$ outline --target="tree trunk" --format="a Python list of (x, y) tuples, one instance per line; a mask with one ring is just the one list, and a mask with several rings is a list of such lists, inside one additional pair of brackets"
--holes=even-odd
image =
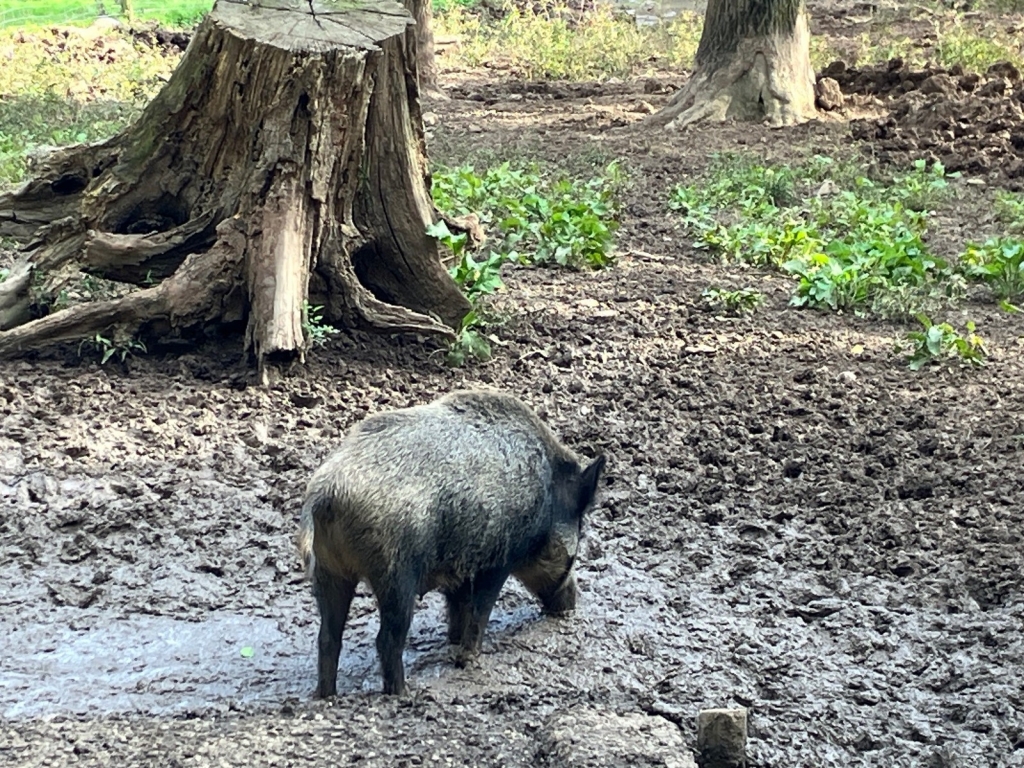
[[(85, 338), (115, 326), (119, 333), (184, 333), (218, 323), (246, 322), (245, 343), (263, 373), (267, 362), (304, 356), (303, 309), (312, 281), (329, 322), (388, 331), (414, 331), (452, 336), (469, 305), (440, 262), (435, 241), (425, 233), (433, 218), (418, 97), (414, 33), (406, 10), (391, 0), (335, 5), (329, 0), (264, 0), (263, 5), (220, 0), (196, 32), (176, 72), (136, 123), (106, 142), (63, 149), (48, 157), (36, 178), (0, 198), (0, 233), (26, 239), (25, 256), (0, 286), (0, 358), (60, 340)], [(63, 288), (82, 280), (83, 272), (142, 287), (118, 300), (80, 304), (39, 318)]]
[(404, 0), (405, 5), (413, 17), (416, 25), (417, 57), (420, 89), (423, 93), (433, 98), (448, 99), (439, 86), (436, 65), (432, 15), (432, 0)]
[(694, 71), (689, 81), (665, 108), (649, 119), (650, 125), (681, 128), (699, 121), (721, 121), (731, 118), (741, 121), (768, 121), (772, 126), (792, 125), (815, 117), (814, 73), (810, 63), (808, 22), (803, 0), (708, 0), (703, 32), (695, 59)]

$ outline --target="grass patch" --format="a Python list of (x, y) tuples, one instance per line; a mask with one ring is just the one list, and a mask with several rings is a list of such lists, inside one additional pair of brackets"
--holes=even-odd
[(180, 57), (136, 43), (128, 36), (117, 34), (97, 36), (55, 33), (51, 29), (31, 32), (1, 30), (0, 35), (0, 59), (5, 63), (0, 69), (0, 184), (19, 182), (25, 177), (28, 153), (42, 145), (56, 146), (104, 139), (115, 133), (137, 116), (173, 71)]
[(130, 7), (132, 19), (155, 21), (167, 26), (185, 28), (195, 26), (213, 6), (213, 0), (132, 0), (126, 4), (120, 0), (0, 0), (0, 28), (9, 27), (43, 26), (57, 24), (92, 24), (101, 14), (123, 18), (128, 15), (124, 10)]
[(770, 267), (791, 275), (797, 280), (791, 302), (795, 306), (867, 312), (893, 317), (909, 317), (947, 302), (961, 293), (963, 280), (946, 261), (933, 254), (924, 239), (929, 208), (946, 194), (948, 185), (942, 165), (917, 162), (909, 172), (886, 181), (871, 180), (852, 167), (822, 156), (795, 167), (769, 167), (745, 156), (721, 156), (714, 159), (708, 177), (697, 184), (676, 187), (669, 204), (681, 213), (697, 247), (723, 259)]
[(474, 67), (489, 63), (507, 68), (528, 79), (589, 79), (640, 74), (663, 67), (682, 68), (691, 66), (701, 33), (703, 17), (695, 13), (683, 12), (669, 23), (650, 27), (638, 27), (630, 17), (606, 5), (599, 5), (583, 15), (557, 3), (541, 10), (525, 10), (510, 6), (505, 8), (501, 19), (490, 21), (461, 5), (453, 4), (435, 15), (435, 31), (439, 34), (459, 37), (459, 46), (447, 55), (455, 65)]
[(932, 32), (923, 41), (918, 33), (912, 37), (898, 32), (892, 20), (881, 21), (855, 39), (832, 39), (826, 36), (811, 38), (812, 65), (818, 70), (836, 59), (843, 59), (849, 64), (859, 66), (883, 62), (896, 58), (902, 59), (908, 66), (918, 69), (933, 65), (948, 69), (958, 65), (969, 71), (984, 72), (993, 64), (1009, 60), (1019, 68), (1024, 66), (1024, 44), (1019, 34), (1009, 32), (1007, 23), (994, 20), (967, 18), (955, 13), (937, 11), (931, 15)]

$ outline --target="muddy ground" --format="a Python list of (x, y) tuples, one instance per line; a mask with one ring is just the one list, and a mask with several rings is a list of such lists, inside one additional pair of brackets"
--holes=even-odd
[[(0, 367), (0, 762), (4, 765), (290, 765), (299, 764), (528, 766), (687, 765), (702, 707), (748, 706), (754, 766), (1024, 766), (1024, 576), (1021, 533), (1024, 522), (1024, 320), (977, 301), (948, 316), (956, 323), (972, 317), (989, 344), (990, 364), (980, 371), (938, 366), (913, 374), (891, 347), (906, 328), (876, 320), (789, 309), (790, 282), (771, 274), (705, 262), (692, 248), (665, 204), (670, 187), (700, 171), (713, 150), (748, 151), (781, 162), (813, 153), (873, 155), (847, 118), (885, 123), (905, 91), (868, 94), (849, 77), (850, 112), (799, 128), (707, 127), (665, 140), (609, 133), (664, 103), (671, 80), (564, 86), (483, 83), (466, 73), (449, 73), (452, 101), (428, 103), (432, 159), (445, 164), (537, 157), (579, 172), (622, 157), (634, 182), (625, 189), (617, 266), (599, 274), (511, 269), (498, 305), (508, 316), (491, 362), (450, 370), (431, 341), (340, 334), (269, 391), (256, 387), (235, 339), (99, 365), (71, 348)], [(567, 620), (543, 618), (520, 586), (510, 584), (495, 609), (478, 665), (457, 670), (447, 658), (441, 600), (429, 594), (418, 608), (405, 658), (412, 693), (401, 700), (381, 696), (373, 642), (378, 619), (365, 589), (354, 603), (335, 701), (314, 702), (316, 615), (291, 544), (304, 482), (341, 432), (367, 413), (427, 401), (456, 387), (494, 385), (527, 399), (579, 452), (608, 454), (609, 468), (580, 559), (581, 607)], [(1004, 164), (967, 170), (941, 223), (942, 237), (990, 231), (988, 189), (1012, 184)], [(759, 288), (768, 300), (751, 318), (726, 317), (707, 310), (699, 296), (708, 285)]]

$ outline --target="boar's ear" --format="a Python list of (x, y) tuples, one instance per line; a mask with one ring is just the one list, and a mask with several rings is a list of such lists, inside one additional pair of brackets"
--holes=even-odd
[(594, 499), (599, 478), (606, 462), (605, 456), (601, 455), (587, 466), (582, 472), (579, 479), (577, 499), (577, 514), (581, 516)]

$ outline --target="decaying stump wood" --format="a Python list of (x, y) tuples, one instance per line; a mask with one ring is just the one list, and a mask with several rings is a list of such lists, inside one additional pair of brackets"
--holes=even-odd
[[(417, 86), (415, 34), (409, 14), (393, 0), (220, 0), (196, 32), (177, 70), (137, 122), (106, 142), (57, 150), (42, 163), (35, 178), (0, 198), (0, 233), (21, 239), (25, 256), (0, 286), (0, 357), (116, 327), (121, 332), (182, 334), (220, 322), (246, 323), (245, 344), (258, 364), (303, 356), (302, 318), (311, 283), (323, 292), (324, 317), (335, 324), (452, 336), (469, 305), (440, 262), (435, 241), (425, 234), (435, 215), (430, 198)], [(48, 315), (45, 298), (82, 279), (83, 272), (141, 287), (120, 300), (80, 304)]]

